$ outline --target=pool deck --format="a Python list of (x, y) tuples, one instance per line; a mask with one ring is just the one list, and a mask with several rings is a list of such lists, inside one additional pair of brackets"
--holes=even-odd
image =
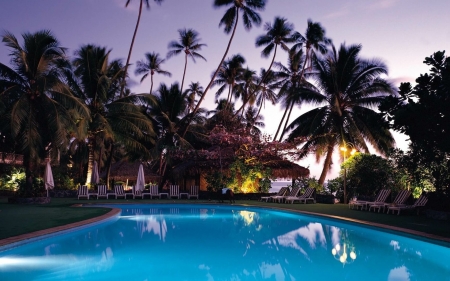
[[(440, 244), (449, 247), (450, 239), (449, 237), (444, 237), (413, 230), (392, 226), (382, 224), (336, 216), (305, 211), (293, 210), (289, 210), (284, 208), (270, 207), (265, 207), (263, 208), (274, 209), (284, 211), (288, 211), (320, 217), (324, 217), (328, 218), (362, 225), (374, 228), (380, 228), (392, 232), (400, 232), (406, 234), (404, 235), (418, 236), (431, 243)], [(43, 236), (54, 234), (72, 229), (90, 225), (109, 219), (120, 214), (121, 210), (122, 209), (114, 208), (111, 211), (101, 216), (78, 222), (56, 227), (33, 232), (12, 237), (0, 240), (0, 248), (5, 247), (11, 244), (20, 244), (20, 242), (26, 242), (26, 240), (31, 240)], [(235, 206), (251, 206), (253, 205), (241, 204), (231, 204)], [(84, 204), (77, 204), (72, 207), (80, 207)]]

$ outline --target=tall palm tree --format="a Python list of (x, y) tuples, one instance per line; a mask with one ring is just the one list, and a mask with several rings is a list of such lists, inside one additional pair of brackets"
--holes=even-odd
[[(304, 37), (298, 33), (299, 42), (292, 47), (292, 55), (302, 57), (302, 48), (305, 49), (304, 53), (305, 57), (302, 69), (298, 78), (300, 83), (305, 82), (304, 77), (307, 64), (310, 71), (311, 69), (312, 60), (316, 57), (316, 52), (317, 52), (323, 55), (327, 53), (327, 46), (331, 44), (331, 40), (325, 36), (325, 30), (320, 23), (308, 19), (306, 32)], [(295, 103), (291, 102), (286, 108), (283, 117), (285, 116), (287, 111), (289, 110), (288, 116), (286, 119), (285, 124), (279, 139), (281, 141), (283, 134), (286, 129), (293, 107)], [(282, 119), (279, 126), (278, 131), (281, 126), (283, 119)], [(276, 138), (275, 134), (274, 141)]]
[(78, 123), (77, 139), (88, 139), (89, 157), (87, 183), (91, 183), (89, 173), (92, 169), (95, 153), (98, 157), (98, 164), (102, 166), (102, 161), (106, 151), (105, 143), (120, 143), (129, 151), (139, 151), (143, 157), (150, 154), (149, 150), (155, 139), (154, 125), (151, 119), (147, 118), (139, 104), (152, 100), (150, 95), (131, 95), (121, 98), (117, 98), (118, 86), (123, 69), (118, 61), (109, 62), (109, 51), (105, 48), (93, 45), (85, 45), (75, 52), (73, 77), (68, 77), (73, 92), (85, 101), (91, 115), (91, 119), (80, 119)]
[[(125, 83), (127, 75), (127, 72), (130, 61), (131, 56), (137, 32), (140, 22), (143, 6), (144, 1), (145, 1), (147, 9), (150, 9), (150, 5), (149, 0), (140, 0), (139, 8), (138, 17), (133, 35), (127, 59), (123, 73), (121, 85), (120, 93), (119, 97), (122, 98), (124, 94), (124, 90), (126, 83)], [(153, 0), (158, 4), (159, 4), (163, 2), (165, 0)], [(127, 0), (125, 7), (126, 7), (130, 4), (131, 0)]]
[(153, 75), (156, 73), (171, 77), (171, 73), (162, 69), (161, 68), (161, 64), (165, 62), (165, 60), (160, 57), (158, 53), (153, 52), (151, 53), (147, 53), (145, 54), (146, 60), (142, 60), (137, 62), (137, 66), (135, 72), (136, 75), (140, 75), (144, 74), (142, 77), (140, 82), (142, 83), (148, 76), (150, 73), (151, 81), (150, 94), (152, 93), (153, 83)]
[(183, 87), (184, 83), (187, 66), (187, 61), (189, 56), (195, 63), (195, 58), (200, 58), (206, 61), (204, 57), (197, 52), (203, 47), (207, 45), (205, 44), (199, 43), (200, 40), (198, 32), (192, 29), (178, 29), (179, 35), (179, 41), (171, 41), (168, 46), (170, 50), (167, 55), (167, 59), (182, 52), (186, 53), (185, 54), (185, 63), (182, 81), (181, 88), (181, 92), (183, 91)]
[(247, 132), (252, 135), (258, 135), (258, 136), (262, 134), (260, 128), (264, 128), (265, 126), (264, 121), (263, 123), (264, 117), (262, 116), (257, 114), (257, 111), (255, 107), (251, 106), (249, 107), (248, 107), (243, 117), (243, 123)]
[[(256, 100), (255, 95), (258, 91), (258, 80), (256, 76), (256, 71), (252, 70), (247, 67), (247, 68), (243, 70), (242, 74), (239, 79), (236, 89), (236, 96), (241, 98), (243, 105), (250, 104), (252, 107)], [(241, 117), (244, 113), (244, 108), (246, 107), (241, 107)], [(238, 114), (239, 112), (235, 113)]]
[[(229, 34), (231, 32), (230, 40), (229, 41), (225, 52), (218, 66), (205, 90), (203, 95), (200, 99), (195, 108), (193, 112), (194, 113), (199, 109), (202, 102), (213, 83), (227, 55), (237, 27), (239, 18), (239, 12), (242, 11), (242, 17), (245, 29), (250, 30), (254, 24), (258, 26), (261, 24), (261, 16), (256, 12), (264, 10), (266, 4), (266, 0), (214, 0), (214, 7), (219, 8), (225, 6), (232, 6), (228, 8), (221, 20), (220, 19), (219, 27), (224, 25), (224, 29), (225, 33)], [(189, 126), (190, 120), (189, 119), (188, 124)]]
[(243, 72), (243, 65), (246, 61), (244, 57), (240, 54), (236, 54), (227, 60), (223, 62), (222, 66), (214, 81), (212, 85), (215, 86), (220, 86), (216, 93), (216, 100), (218, 100), (220, 96), (228, 86), (227, 102), (230, 104), (234, 93), (234, 87), (237, 81)]
[[(274, 62), (277, 52), (278, 46), (285, 51), (289, 51), (287, 44), (291, 43), (295, 43), (299, 37), (298, 33), (294, 32), (294, 28), (293, 24), (287, 22), (287, 19), (279, 17), (275, 17), (273, 25), (270, 23), (266, 23), (264, 28), (267, 34), (261, 35), (257, 38), (255, 43), (257, 47), (266, 46), (261, 53), (262, 57), (267, 58), (273, 52), (272, 60), (267, 71), (270, 71)], [(264, 81), (266, 77), (262, 77), (258, 84), (257, 89)], [(241, 108), (244, 108), (246, 104), (244, 102)], [(252, 95), (256, 95), (253, 92)], [(238, 112), (241, 110), (240, 108)]]
[(14, 141), (16, 150), (24, 155), (24, 165), (26, 170), (27, 192), (30, 191), (35, 170), (41, 159), (47, 157), (48, 149), (52, 148), (54, 152), (67, 149), (69, 143), (68, 134), (69, 130), (74, 127), (76, 120), (71, 116), (76, 115), (89, 119), (89, 113), (81, 101), (72, 95), (66, 84), (61, 80), (62, 68), (68, 65), (65, 54), (65, 50), (49, 30), (43, 30), (33, 33), (24, 33), (22, 46), (12, 33), (6, 32), (2, 35), (2, 40), (10, 50), (11, 67), (0, 63), (0, 98), (3, 108), (0, 118), (3, 126), (2, 135), (8, 134)]
[(191, 83), (188, 88), (185, 92), (185, 94), (187, 101), (187, 114), (189, 114), (195, 107), (196, 97), (201, 97), (203, 94), (203, 88), (200, 84), (199, 82), (191, 82)]
[(271, 71), (266, 71), (263, 67), (258, 78), (261, 81), (264, 77), (264, 81), (261, 84), (258, 90), (256, 100), (256, 104), (258, 107), (258, 111), (256, 115), (256, 120), (260, 114), (261, 110), (265, 105), (266, 101), (270, 101), (274, 106), (278, 99), (277, 95), (275, 91), (278, 87), (278, 83), (277, 83), (279, 79), (275, 72)]
[(315, 66), (317, 73), (314, 77), (315, 83), (320, 91), (316, 96), (315, 103), (321, 105), (296, 118), (287, 128), (292, 130), (287, 140), (291, 141), (298, 137), (302, 137), (308, 139), (302, 147), (303, 151), (300, 156), (304, 156), (309, 152), (314, 151), (317, 157), (325, 156), (324, 166), (318, 183), (323, 184), (331, 164), (331, 158), (334, 151), (337, 146), (351, 142), (358, 150), (368, 152), (367, 142), (371, 144), (378, 153), (385, 155), (394, 144), (394, 140), (389, 130), (388, 125), (381, 115), (374, 110), (388, 95), (395, 94), (395, 89), (385, 80), (379, 76), (387, 73), (387, 66), (377, 59), (367, 60), (358, 57), (361, 50), (361, 45), (352, 45), (348, 47), (342, 44), (338, 52), (334, 48), (325, 58), (316, 60)]

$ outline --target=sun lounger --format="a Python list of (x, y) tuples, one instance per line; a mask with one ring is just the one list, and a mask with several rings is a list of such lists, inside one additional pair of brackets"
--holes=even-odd
[(149, 196), (151, 200), (152, 199), (154, 198), (152, 197), (159, 197), (159, 189), (158, 185), (150, 185), (149, 190), (149, 192), (144, 192), (143, 194), (143, 198), (145, 198), (145, 196)]
[(378, 194), (375, 200), (376, 201), (360, 201), (358, 200), (349, 202), (349, 208), (353, 209), (356, 207), (357, 210), (360, 206), (361, 208), (361, 210), (366, 209), (367, 211), (368, 206), (371, 204), (378, 203), (382, 203), (384, 204), (391, 191), (389, 190), (391, 189), (382, 189)]
[(80, 198), (84, 198), (89, 199), (88, 187), (85, 185), (81, 185), (80, 187), (79, 185), (78, 192), (78, 201)]
[(306, 204), (308, 202), (306, 201), (311, 201), (315, 204), (315, 200), (313, 196), (316, 189), (308, 187), (302, 195), (294, 197), (289, 197), (285, 199), (286, 201), (286, 203), (290, 203), (292, 204), (297, 201), (300, 203), (302, 203)]
[(391, 203), (378, 203), (370, 204), (369, 207), (369, 212), (372, 208), (375, 212), (376, 209), (378, 209), (378, 212), (383, 211), (384, 212), (386, 208), (390, 205), (403, 205), (409, 197), (411, 194), (412, 193), (408, 190), (401, 190), (397, 195), (393, 202)]
[(177, 197), (175, 198), (179, 199), (179, 186), (177, 185), (170, 185), (169, 198)]
[(289, 192), (289, 188), (287, 187), (282, 187), (278, 192), (276, 195), (271, 196), (261, 197), (260, 201), (264, 201), (269, 202), (271, 199), (273, 202), (273, 198), (274, 198), (278, 196), (283, 196), (287, 193)]
[(406, 204), (400, 205), (394, 205), (386, 207), (389, 209), (387, 211), (388, 215), (391, 210), (394, 215), (394, 211), (397, 211), (397, 215), (399, 215), (401, 210), (413, 210), (425, 206), (428, 200), (428, 199), (424, 193), (422, 193), (420, 197), (417, 199), (413, 205), (404, 205)]
[(115, 197), (115, 199), (122, 197), (122, 198), (126, 199), (126, 194), (122, 185), (115, 185), (114, 188), (114, 193), (109, 193), (108, 196), (109, 197), (110, 195)]
[(140, 189), (136, 189), (136, 187), (134, 187), (132, 193), (133, 199), (137, 198), (135, 197), (141, 197), (139, 198), (143, 199), (143, 193)]
[(199, 197), (199, 186), (198, 186), (195, 185), (190, 187), (190, 191), (188, 197), (188, 199), (194, 198), (198, 199)]
[(275, 200), (279, 203), (280, 203), (284, 202), (287, 198), (292, 198), (297, 197), (299, 192), (300, 192), (300, 187), (293, 187), (289, 194), (284, 196), (277, 196), (273, 198), (274, 202)]
[(102, 198), (100, 197), (107, 198), (107, 186), (105, 185), (98, 185), (97, 188), (97, 193), (92, 194), (95, 195), (96, 195), (97, 199)]

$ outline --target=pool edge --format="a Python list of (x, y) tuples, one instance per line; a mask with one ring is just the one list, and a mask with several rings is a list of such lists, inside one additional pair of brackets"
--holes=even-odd
[[(44, 238), (50, 235), (61, 233), (67, 231), (76, 229), (92, 225), (101, 222), (105, 221), (119, 215), (121, 213), (121, 209), (116, 208), (112, 208), (109, 212), (103, 215), (89, 219), (77, 222), (50, 228), (32, 232), (2, 239), (0, 241), (0, 250), (4, 250), (24, 243), (31, 242), (34, 240)], [(78, 207), (77, 205), (73, 207)]]

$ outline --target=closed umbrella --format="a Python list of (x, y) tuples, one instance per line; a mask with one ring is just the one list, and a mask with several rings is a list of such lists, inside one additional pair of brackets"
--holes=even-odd
[(136, 192), (138, 190), (143, 191), (145, 187), (145, 179), (143, 166), (141, 163), (139, 167), (138, 174), (135, 189)]
[(47, 191), (47, 197), (49, 197), (49, 189), (53, 189), (54, 187), (54, 182), (51, 168), (50, 163), (51, 162), (47, 162), (44, 175), (44, 182), (45, 188)]
[(99, 182), (99, 177), (98, 166), (96, 161), (94, 161), (93, 166), (92, 174), (91, 179), (91, 183), (94, 184), (98, 184)]

